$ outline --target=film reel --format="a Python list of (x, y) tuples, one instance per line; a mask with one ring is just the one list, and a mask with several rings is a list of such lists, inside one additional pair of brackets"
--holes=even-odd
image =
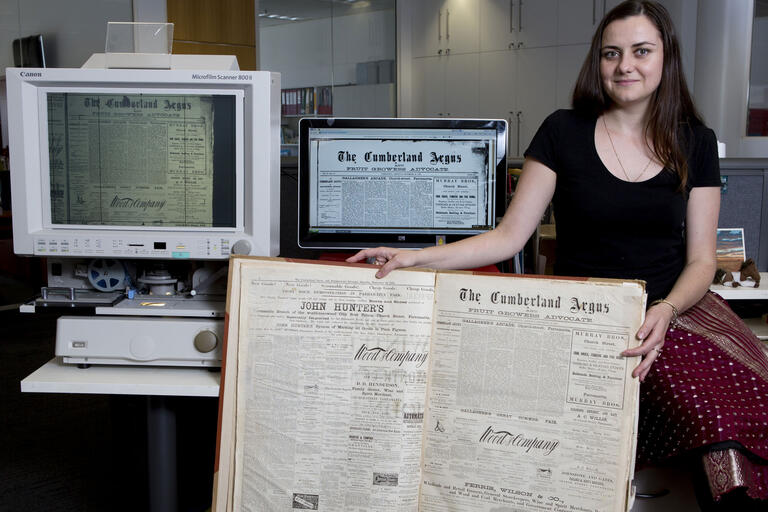
[(112, 259), (93, 259), (89, 265), (87, 273), (88, 280), (95, 289), (102, 292), (110, 292), (124, 288), (128, 276), (125, 267), (120, 261)]
[(175, 286), (178, 281), (178, 279), (172, 277), (167, 269), (162, 267), (158, 267), (147, 271), (137, 279), (138, 282), (148, 287), (150, 295), (168, 296), (177, 294)]

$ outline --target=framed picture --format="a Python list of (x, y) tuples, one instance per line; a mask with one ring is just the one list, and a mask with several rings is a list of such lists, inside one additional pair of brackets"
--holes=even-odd
[(717, 261), (717, 267), (732, 272), (736, 272), (740, 271), (741, 264), (745, 261), (746, 257), (745, 253), (744, 232), (743, 228), (717, 228), (717, 235), (716, 251)]

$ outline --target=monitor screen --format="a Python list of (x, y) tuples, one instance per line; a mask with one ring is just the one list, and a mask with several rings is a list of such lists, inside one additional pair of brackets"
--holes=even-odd
[(319, 249), (352, 249), (384, 245), (400, 247), (420, 247), (445, 243), (491, 230), (504, 211), (504, 179), (497, 181), (496, 176), (506, 176), (506, 120), (376, 118), (366, 119), (319, 118), (301, 120), (299, 156), (299, 211), (298, 242), (300, 247)]
[(52, 225), (203, 227), (235, 227), (235, 159), (235, 96), (206, 94), (182, 95), (49, 92), (47, 96), (47, 116), (51, 220)]
[(279, 75), (270, 72), (226, 71), (34, 68), (7, 68), (9, 121), (13, 128), (10, 139), (14, 250), (18, 254), (49, 256), (178, 259), (226, 259), (233, 253), (276, 257), (279, 250)]
[(37, 68), (46, 67), (46, 63), (43, 39), (43, 35), (33, 35), (21, 38), (14, 39), (12, 43), (13, 55), (15, 67), (28, 67)]

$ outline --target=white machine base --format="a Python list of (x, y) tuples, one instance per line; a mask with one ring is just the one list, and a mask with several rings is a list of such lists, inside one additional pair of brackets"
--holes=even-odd
[(172, 366), (221, 367), (222, 342), (224, 329), (223, 320), (203, 318), (157, 318), (105, 316), (91, 317), (61, 316), (57, 321), (57, 329), (55, 354), (62, 357), (63, 363), (80, 364), (106, 364)]

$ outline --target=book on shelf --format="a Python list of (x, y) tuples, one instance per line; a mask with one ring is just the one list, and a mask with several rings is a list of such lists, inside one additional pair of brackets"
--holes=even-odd
[(397, 270), (379, 280), (369, 265), (234, 256), (230, 261), (213, 510), (428, 511), (562, 510), (625, 511), (631, 507), (639, 382), (630, 375), (638, 360), (619, 356), (622, 350), (637, 344), (635, 334), (644, 317), (645, 295), (643, 282), (631, 281), (537, 277), (419, 269)]
[(318, 106), (317, 115), (332, 115), (333, 111), (332, 88), (329, 86), (318, 87)]
[(329, 86), (312, 86), (314, 87), (293, 88), (283, 89), (281, 92), (281, 113), (285, 116), (298, 116), (329, 115), (333, 113), (332, 104), (332, 88)]

